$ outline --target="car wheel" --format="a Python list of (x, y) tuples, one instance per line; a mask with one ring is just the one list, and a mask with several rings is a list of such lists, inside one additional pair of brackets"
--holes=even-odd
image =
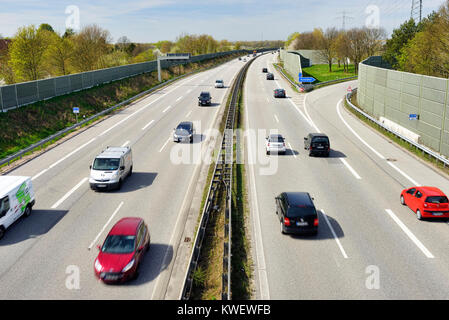
[(283, 228), (283, 224), (281, 220), (280, 222), (280, 228), (281, 234), (285, 234), (285, 232)]
[(25, 209), (24, 215), (25, 217), (29, 217), (31, 215), (31, 211), (32, 211), (30, 206), (28, 205)]
[(406, 205), (405, 200), (402, 194), (400, 197), (400, 201), (402, 205)]
[(149, 241), (145, 249), (147, 253), (150, 249), (150, 241)]
[(128, 174), (128, 177), (132, 175), (133, 166), (132, 167), (131, 165), (130, 170)]
[(122, 179), (120, 179), (118, 185), (117, 190), (120, 190), (122, 186)]
[(266, 153), (266, 155), (270, 155), (270, 151), (267, 150)]
[(417, 218), (418, 220), (422, 220), (422, 215), (420, 210), (418, 208), (416, 212)]
[(0, 239), (2, 239), (5, 233), (5, 228), (2, 226), (0, 226)]
[(193, 141), (193, 135), (190, 139), (190, 142), (192, 145)]

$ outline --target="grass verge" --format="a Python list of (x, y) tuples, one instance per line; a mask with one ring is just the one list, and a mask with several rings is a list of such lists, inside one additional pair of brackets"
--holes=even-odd
[[(382, 134), (398, 146), (401, 147), (427, 163), (436, 169), (448, 175), (449, 175), (449, 167), (446, 166), (441, 162), (428, 155), (419, 149), (405, 141), (401, 139), (392, 133), (368, 119), (348, 105), (345, 97), (344, 102), (345, 108), (366, 124), (377, 131)], [(352, 104), (361, 109), (357, 102), (357, 94), (356, 92), (352, 94), (351, 101)]]
[(326, 65), (314, 65), (310, 67), (302, 68), (303, 76), (306, 77), (314, 77), (317, 81), (313, 84), (318, 84), (321, 82), (336, 80), (349, 77), (356, 76), (355, 69), (354, 65), (349, 65), (349, 72), (345, 72), (342, 64), (339, 68), (338, 64), (334, 64), (332, 67), (332, 72), (329, 72), (329, 67), (326, 63)]

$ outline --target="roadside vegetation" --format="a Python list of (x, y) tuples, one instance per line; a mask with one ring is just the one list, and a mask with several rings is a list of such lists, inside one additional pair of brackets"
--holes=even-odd
[[(72, 111), (73, 107), (80, 107), (79, 119), (86, 118), (134, 96), (159, 84), (156, 71), (105, 84), (96, 87), (43, 101), (32, 104), (0, 114), (0, 160), (53, 134), (76, 123), (76, 118)], [(186, 73), (202, 70), (235, 58), (237, 55), (230, 56), (213, 59), (197, 63), (175, 66), (162, 71), (162, 80), (164, 81)]]
[(318, 83), (332, 80), (336, 80), (349, 77), (356, 76), (355, 70), (355, 66), (352, 64), (345, 66), (336, 64), (332, 64), (332, 72), (329, 72), (329, 69), (327, 65), (314, 65), (310, 67), (304, 68), (302, 69), (304, 77), (313, 77), (318, 80), (314, 84)]

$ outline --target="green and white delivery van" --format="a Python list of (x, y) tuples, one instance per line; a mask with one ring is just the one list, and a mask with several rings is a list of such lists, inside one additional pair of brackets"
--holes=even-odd
[(0, 240), (3, 236), (7, 228), (23, 215), (28, 216), (31, 214), (32, 208), (35, 202), (35, 195), (30, 177), (16, 176), (0, 176)]

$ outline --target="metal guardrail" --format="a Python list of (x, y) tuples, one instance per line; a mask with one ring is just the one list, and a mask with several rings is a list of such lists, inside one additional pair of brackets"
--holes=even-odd
[(352, 104), (351, 99), (353, 93), (358, 91), (356, 87), (351, 92), (346, 95), (346, 103), (353, 109), (365, 117), (369, 120), (401, 139), (420, 150), (425, 153), (439, 161), (443, 163), (444, 167), (449, 166), (449, 160), (438, 153), (425, 146), (422, 145), (388, 128), (382, 123), (359, 108)]
[(226, 119), (226, 124), (220, 151), (218, 155), (212, 179), (209, 188), (208, 193), (201, 217), (198, 231), (195, 238), (194, 245), (190, 258), (189, 266), (187, 271), (183, 289), (181, 295), (181, 300), (189, 300), (193, 284), (193, 275), (197, 267), (203, 241), (210, 215), (217, 210), (216, 202), (222, 186), (225, 186), (226, 196), (225, 221), (225, 236), (223, 260), (222, 291), (222, 300), (231, 300), (231, 238), (232, 232), (231, 227), (232, 181), (233, 151), (234, 142), (233, 141), (233, 132), (236, 106), (239, 93), (243, 84), (243, 80), (247, 70), (251, 64), (255, 59), (251, 59), (241, 70), (233, 84), (231, 91), (231, 99)]
[[(198, 72), (197, 70), (192, 72), (188, 73), (166, 81), (150, 89), (140, 93), (124, 101), (117, 104), (94, 115), (81, 121), (80, 122), (62, 130), (46, 138), (19, 151), (12, 155), (0, 160), (0, 166), (1, 166), (7, 163), (9, 165), (11, 161), (16, 159), (20, 159), (26, 154), (40, 147), (49, 142), (62, 136), (71, 131), (76, 129), (81, 126), (95, 119), (135, 100), (141, 97), (159, 89), (164, 86), (170, 83)], [(217, 67), (215, 66), (205, 69), (206, 70)]]

